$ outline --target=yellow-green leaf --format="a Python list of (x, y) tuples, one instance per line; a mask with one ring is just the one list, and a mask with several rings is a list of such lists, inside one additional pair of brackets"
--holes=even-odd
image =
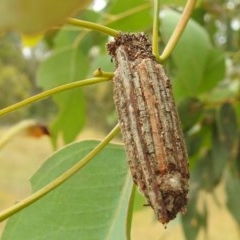
[(39, 1), (29, 0), (0, 0), (0, 31), (9, 30), (19, 30), (22, 32), (29, 34), (40, 32), (57, 25), (63, 23), (66, 18), (74, 13), (79, 10), (86, 8), (91, 1), (92, 0), (64, 0), (60, 1), (54, 0), (43, 0)]
[[(4, 240), (10, 239), (25, 240), (81, 240), (126, 240), (129, 233), (127, 233), (127, 218), (133, 183), (126, 161), (124, 146), (109, 144), (82, 169), (60, 186), (34, 204), (10, 218), (1, 239)], [(94, 141), (84, 141), (68, 145), (61, 150), (52, 155), (43, 165), (31, 180), (33, 191), (36, 191), (57, 177), (79, 161), (83, 157), (93, 149), (100, 142)]]

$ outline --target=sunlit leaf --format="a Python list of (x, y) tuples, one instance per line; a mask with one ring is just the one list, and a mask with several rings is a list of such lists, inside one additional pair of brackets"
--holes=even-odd
[(130, 31), (143, 31), (150, 26), (151, 26), (152, 20), (152, 5), (151, 1), (141, 0), (132, 0), (130, 1), (109, 1), (109, 5), (107, 9), (108, 17), (106, 20), (107, 24), (107, 26), (117, 29), (117, 30), (129, 32)]
[(11, 29), (19, 30), (25, 33), (30, 34), (43, 31), (49, 28), (65, 22), (66, 18), (74, 13), (78, 10), (85, 9), (89, 4), (92, 0), (64, 0), (60, 1), (54, 0), (43, 0), (39, 1), (27, 0), (2, 0), (0, 3), (0, 31), (3, 31)]
[[(84, 44), (81, 44), (81, 50), (85, 52), (87, 54), (89, 53), (90, 49), (93, 45), (98, 45), (99, 41), (102, 37), (103, 35), (106, 39), (108, 37), (107, 36), (103, 34), (94, 32), (95, 31), (86, 31), (86, 28), (79, 27), (70, 25), (65, 25), (59, 30), (54, 38), (54, 45), (55, 49), (57, 48), (68, 47), (74, 45), (80, 45), (80, 43), (84, 42)], [(77, 19), (93, 22), (98, 22), (102, 16), (101, 17), (101, 13), (95, 12), (88, 9), (74, 17)], [(98, 35), (93, 40), (93, 37), (94, 33)]]
[(161, 2), (162, 5), (166, 5), (170, 6), (168, 5), (172, 6), (171, 5), (177, 6), (181, 5), (179, 6), (183, 6), (187, 3), (186, 2), (185, 0), (165, 0)]
[[(131, 195), (132, 187), (132, 180), (126, 162), (125, 152), (122, 146), (116, 145), (109, 145), (89, 163), (81, 170), (62, 185), (31, 206), (17, 214), (9, 220), (3, 235), (2, 240), (10, 239), (27, 240), (43, 240), (56, 239), (60, 240), (73, 239), (89, 240), (110, 239), (122, 240), (126, 239), (126, 227), (128, 204)], [(48, 183), (75, 164), (91, 150), (97, 145), (98, 141), (84, 141), (86, 142), (75, 143), (67, 146), (50, 157), (39, 170), (32, 179), (33, 191), (35, 191)]]

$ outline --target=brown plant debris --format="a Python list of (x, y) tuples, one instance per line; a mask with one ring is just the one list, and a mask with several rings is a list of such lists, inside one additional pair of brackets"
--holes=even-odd
[(154, 210), (158, 220), (164, 224), (175, 218), (178, 212), (184, 213), (186, 210), (189, 174), (187, 153), (180, 122), (173, 97), (170, 81), (161, 65), (156, 62), (155, 58), (152, 54), (152, 47), (145, 34), (121, 34), (106, 46), (109, 52), (116, 65), (116, 69), (113, 80), (114, 95), (114, 99), (127, 156), (134, 183), (137, 184), (140, 191), (146, 198), (149, 204)]

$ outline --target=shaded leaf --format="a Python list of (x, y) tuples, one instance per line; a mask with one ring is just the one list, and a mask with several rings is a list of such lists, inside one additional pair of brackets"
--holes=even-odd
[(208, 218), (207, 217), (207, 212), (205, 211), (202, 213), (199, 212), (197, 208), (197, 196), (199, 195), (194, 195), (190, 200), (190, 201), (188, 204), (187, 213), (184, 215), (182, 215), (182, 224), (184, 233), (186, 240), (195, 240), (197, 237), (200, 230), (204, 227), (205, 227), (205, 223), (204, 219)]
[(206, 15), (206, 10), (200, 7), (198, 7), (194, 9), (191, 15), (192, 20), (193, 19), (201, 25), (204, 26), (205, 22), (204, 19), (205, 13)]
[(238, 126), (236, 117), (235, 112), (231, 104), (227, 103), (220, 107), (220, 108), (217, 112), (216, 120), (216, 124), (213, 125), (212, 132), (212, 176), (216, 181), (220, 179), (227, 163), (233, 158), (235, 153), (233, 150), (237, 141)]
[(226, 181), (225, 185), (226, 189), (227, 203), (226, 203), (229, 210), (236, 221), (240, 224), (240, 215), (239, 200), (240, 200), (238, 192), (239, 194), (240, 190), (240, 181), (239, 177), (232, 172), (230, 172), (227, 174)]
[[(205, 29), (194, 21), (190, 20), (182, 36), (178, 42), (172, 54), (172, 57), (178, 70), (173, 82), (173, 86), (174, 94), (177, 99), (180, 99), (186, 96), (195, 96), (205, 91), (208, 91), (216, 85), (218, 81), (222, 80), (224, 76), (224, 60), (223, 55), (212, 46), (209, 36)], [(164, 10), (162, 15), (163, 15), (161, 26), (162, 39), (167, 42), (179, 20), (181, 14), (171, 10)]]
[(211, 176), (212, 182), (218, 183), (222, 176), (225, 169), (226, 165), (231, 159), (235, 157), (235, 152), (232, 150), (235, 148), (235, 144), (237, 144), (237, 136), (238, 128), (235, 113), (233, 107), (229, 104), (225, 104), (217, 111), (216, 122), (212, 127), (212, 144), (211, 157), (212, 159), (210, 164), (209, 162), (209, 167), (211, 170)]
[(198, 132), (190, 135), (185, 136), (186, 146), (187, 144), (188, 153), (189, 157), (192, 157), (193, 156), (198, 152), (202, 145), (203, 139), (204, 136), (203, 136), (202, 132)]
[[(208, 146), (208, 151), (195, 162), (195, 167), (192, 173), (192, 177), (195, 182), (201, 183), (201, 188), (211, 191), (220, 181), (222, 177), (227, 164), (231, 159), (235, 158), (235, 151), (233, 151), (235, 148), (237, 143), (237, 136), (238, 128), (235, 113), (233, 107), (229, 104), (225, 104), (221, 106), (215, 114), (215, 119), (211, 126), (211, 145)], [(194, 143), (189, 143), (192, 139), (187, 142), (190, 147)], [(206, 137), (206, 132), (201, 135)], [(207, 143), (203, 143), (204, 146), (207, 147)], [(200, 130), (199, 134), (202, 132)]]
[(219, 131), (219, 137), (225, 147), (229, 149), (230, 152), (232, 148), (233, 148), (234, 142), (235, 144), (238, 136), (238, 127), (237, 118), (235, 113), (235, 109), (233, 107), (230, 103), (225, 103), (227, 104), (222, 105), (219, 111), (219, 113), (217, 119), (217, 123)]
[(236, 154), (235, 167), (236, 165), (237, 172), (240, 178), (240, 132), (238, 135), (238, 139), (237, 148)]
[[(125, 152), (122, 146), (110, 144), (103, 150), (83, 168), (62, 185), (31, 206), (12, 217), (8, 222), (2, 237), (3, 240), (10, 239), (28, 240), (41, 239), (72, 239), (91, 240), (108, 239), (121, 240), (126, 239), (126, 224), (128, 205), (132, 189), (132, 180), (126, 162)], [(98, 141), (85, 141), (69, 145), (57, 152), (48, 159), (34, 176), (31, 180), (34, 192), (48, 183), (75, 164), (97, 145)]]
[[(71, 47), (60, 50), (57, 50), (41, 64), (40, 68), (38, 72), (37, 79), (38, 83), (42, 88), (47, 89), (78, 80), (79, 80), (85, 76), (88, 70), (88, 61), (87, 56), (83, 55), (81, 51), (78, 48)], [(75, 89), (70, 91), (64, 92), (54, 96), (53, 99), (57, 104), (59, 108), (59, 113), (52, 127), (52, 136), (54, 143), (59, 133), (62, 133), (65, 142), (69, 142), (73, 140), (77, 135), (84, 125), (85, 121), (85, 103), (81, 89)]]
[(220, 50), (215, 48), (211, 48), (208, 55), (207, 64), (205, 68), (204, 74), (204, 78), (200, 87), (199, 92), (205, 92), (210, 90), (217, 85), (218, 82), (224, 78), (225, 74), (225, 54)]
[(212, 128), (212, 148), (211, 153), (212, 159), (210, 164), (208, 165), (211, 170), (211, 176), (212, 180), (217, 183), (219, 182), (221, 178), (226, 165), (228, 160), (229, 160), (230, 154), (230, 149), (226, 148), (225, 144), (222, 142), (221, 137), (219, 133), (219, 129), (217, 127), (215, 123)]
[[(219, 174), (218, 168), (214, 165), (217, 162), (214, 162), (210, 151), (207, 151), (207, 153), (196, 161), (195, 166), (192, 172), (191, 176), (192, 180), (197, 187), (203, 189), (207, 191), (211, 191), (219, 182), (222, 172), (222, 170)], [(219, 169), (223, 170), (222, 167)]]
[(201, 188), (203, 188), (208, 191), (212, 191), (220, 181), (221, 179), (227, 163), (231, 155), (231, 149), (227, 148), (225, 143), (222, 140), (220, 135), (219, 128), (216, 122), (214, 122), (211, 126), (211, 145), (207, 152), (206, 152), (204, 156), (201, 157), (197, 160), (196, 165), (192, 174), (192, 178), (201, 185)]
[(178, 110), (179, 114), (183, 127), (184, 131), (186, 131), (188, 130), (196, 124), (200, 117), (202, 113), (203, 107), (201, 101), (196, 98), (186, 98), (180, 102), (178, 106)]
[(78, 10), (85, 9), (89, 4), (92, 0), (64, 0), (60, 2), (56, 0), (43, 0), (39, 1), (23, 0), (2, 0), (0, 3), (0, 31), (3, 31), (11, 29), (19, 30), (25, 33), (31, 34), (34, 33), (39, 32), (62, 23), (64, 22), (66, 18), (74, 13)]

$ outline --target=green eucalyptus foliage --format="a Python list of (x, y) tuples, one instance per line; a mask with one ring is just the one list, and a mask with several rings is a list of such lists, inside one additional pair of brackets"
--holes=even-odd
[[(212, 193), (220, 183), (224, 183), (227, 197), (226, 205), (235, 220), (240, 224), (239, 198), (240, 180), (240, 140), (239, 123), (240, 115), (239, 92), (240, 82), (237, 73), (239, 56), (232, 51), (237, 41), (232, 43), (229, 39), (223, 44), (215, 38), (216, 34), (225, 30), (221, 28), (216, 29), (215, 18), (224, 23), (229, 31), (229, 23), (224, 22), (229, 13), (226, 9), (222, 9), (224, 17), (214, 11), (213, 2), (222, 6), (222, 1), (207, 1), (205, 5), (199, 4), (193, 13), (193, 17), (189, 22), (185, 31), (167, 62), (168, 69), (185, 136), (189, 157), (191, 176), (188, 211), (181, 221), (186, 239), (191, 240), (197, 239), (198, 233), (203, 229), (207, 231), (211, 226), (208, 213), (208, 206), (204, 203), (201, 212), (197, 206), (201, 190)], [(68, 181), (41, 200), (10, 219), (3, 234), (3, 239), (39, 239), (43, 240), (48, 239), (129, 239), (130, 226), (129, 222), (130, 214), (127, 210), (131, 208), (132, 200), (131, 195), (132, 183), (129, 179), (127, 163), (123, 148), (115, 145), (109, 145), (104, 151), (97, 156), (84, 168)], [(37, 82), (44, 90), (66, 83), (89, 77), (96, 68), (100, 67), (104, 70), (114, 71), (114, 66), (104, 47), (109, 39), (101, 33), (87, 32), (83, 29), (70, 26), (64, 26), (46, 39), (51, 43), (51, 54), (42, 62), (37, 74)], [(54, 141), (61, 135), (66, 144), (73, 141), (81, 129), (85, 126), (87, 117), (86, 109), (95, 110), (93, 102), (102, 102), (103, 108), (112, 103), (111, 94), (111, 82), (107, 88), (97, 86), (93, 89), (84, 91), (78, 89), (54, 96), (54, 100), (59, 110), (51, 129)], [(152, 6), (150, 1), (140, 0), (124, 1), (116, 0), (107, 2), (106, 7), (98, 12), (89, 9), (77, 15), (77, 18), (95, 22), (126, 32), (151, 32), (152, 24)], [(87, 141), (82, 143), (70, 144), (50, 157), (32, 179), (33, 192), (40, 188), (70, 167), (94, 147), (95, 142)], [(167, 43), (181, 15), (179, 11), (165, 6), (182, 6), (185, 1), (165, 1), (161, 14), (160, 34), (161, 44), (161, 51)], [(144, 203), (136, 192), (135, 211), (139, 210)], [(101, 111), (99, 110), (92, 121), (98, 127)], [(114, 109), (105, 118), (115, 120)], [(232, 71), (226, 71), (226, 64), (227, 60), (231, 62)], [(205, 21), (205, 15), (211, 16), (210, 20)], [(237, 38), (234, 31), (231, 36)], [(86, 99), (92, 100), (87, 104)]]

